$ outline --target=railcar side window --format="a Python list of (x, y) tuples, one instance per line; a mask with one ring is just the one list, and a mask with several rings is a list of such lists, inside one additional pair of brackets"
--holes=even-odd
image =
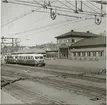
[(35, 59), (37, 59), (39, 58), (35, 56)]
[(17, 58), (17, 56), (14, 57)]
[(30, 59), (30, 56), (28, 56), (28, 59)]
[(33, 56), (31, 56), (31, 59), (33, 59)]
[(43, 59), (43, 57), (40, 57), (40, 59)]
[(93, 56), (96, 56), (96, 52), (93, 52)]

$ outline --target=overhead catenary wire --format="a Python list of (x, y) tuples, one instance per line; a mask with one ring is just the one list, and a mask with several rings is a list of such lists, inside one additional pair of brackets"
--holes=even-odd
[(75, 11), (75, 10), (70, 7), (69, 7), (65, 4), (59, 0), (58, 0), (60, 3), (72, 10)]
[[(59, 15), (67, 16), (76, 18), (80, 18), (82, 17), (74, 16), (70, 16), (70, 15), (57, 13)], [(26, 5), (26, 4), (17, 3), (13, 2), (8, 2), (10, 3), (23, 5)], [(28, 6), (32, 6), (33, 5), (28, 5), (27, 3)], [(40, 6), (39, 6), (39, 7), (43, 8)], [(35, 7), (36, 7), (36, 6), (35, 5)]]
[[(70, 17), (78, 18), (82, 18), (84, 17), (80, 17), (71, 15), (65, 14), (57, 13), (55, 14), (60, 15)], [(35, 11), (38, 12), (49, 13), (51, 12), (43, 11)], [(85, 19), (96, 19), (94, 18), (86, 17)], [(63, 10), (62, 9), (62, 11), (63, 11)], [(66, 12), (67, 12), (67, 11), (66, 10)], [(68, 10), (68, 12), (69, 12), (69, 11)], [(92, 16), (93, 16), (93, 15), (92, 14)]]
[[(66, 14), (57, 13), (57, 15), (59, 15), (71, 17), (77, 18), (81, 18), (83, 17), (74, 16)], [(21, 0), (17, 0), (15, 1), (19, 1)], [(26, 4), (25, 3), (25, 5), (26, 5)], [(42, 7), (41, 6), (41, 8), (42, 8)]]
[[(19, 5), (27, 5), (27, 6), (33, 6), (33, 7), (42, 7), (37, 5), (21, 4), (21, 3), (16, 3), (16, 2), (9, 2), (9, 3), (13, 3), (13, 4), (19, 4)], [(97, 14), (88, 11), (84, 11), (85, 13), (82, 12), (82, 13), (79, 13), (79, 14), (96, 15), (97, 16), (97, 14), (100, 14), (100, 13), (97, 13)], [(60, 8), (60, 9), (66, 9), (66, 10), (70, 10), (70, 8), (59, 7), (59, 6), (52, 6), (52, 7), (55, 7), (58, 10), (57, 8)], [(59, 10), (59, 11), (64, 11), (64, 10)], [(68, 11), (66, 11), (67, 13)], [(16, 0), (19, 1), (19, 0)], [(21, 2), (21, 1), (20, 2)], [(69, 12), (70, 12), (70, 11)], [(90, 13), (90, 14), (89, 14)], [(91, 14), (92, 13), (92, 14)]]
[[(95, 30), (102, 27), (97, 25), (96, 27), (89, 29), (89, 31)], [(104, 23), (103, 21), (102, 23)]]
[[(73, 23), (73, 24), (76, 23), (87, 20), (88, 19), (80, 19), (82, 20), (72, 19), (74, 20), (65, 21), (61, 21), (58, 23), (53, 24), (44, 26), (45, 27), (34, 28), (31, 30), (30, 31), (28, 30), (30, 32), (43, 29), (45, 28), (49, 28), (48, 27), (50, 28), (51, 26), (53, 29), (53, 26), (59, 27), (60, 25), (60, 27), (66, 25)], [(17, 33), (16, 35), (22, 34), (22, 33)], [(24, 34), (28, 32), (26, 30), (25, 33), (23, 33)], [(47, 30), (49, 29), (45, 29)], [(40, 32), (42, 32), (41, 30)], [(31, 35), (30, 33), (29, 35)], [(74, 21), (75, 20), (77, 21)], [(69, 22), (69, 23), (68, 24), (68, 22)], [(63, 24), (63, 25), (62, 26), (62, 24)], [(57, 25), (59, 26), (56, 26)], [(44, 31), (43, 30), (43, 32), (44, 32)], [(15, 34), (14, 33), (14, 35), (15, 35)], [(26, 35), (25, 34), (25, 36), (26, 36)]]
[(39, 8), (34, 11), (31, 10), (31, 11), (20, 15), (14, 18), (13, 20), (9, 21), (1, 26), (2, 27), (11, 23), (15, 21), (28, 15), (32, 13), (37, 11), (38, 10), (42, 8)]
[(34, 2), (42, 6), (43, 8), (44, 6), (44, 5), (40, 3), (35, 0), (33, 0)]
[(83, 29), (86, 28), (84, 29), (91, 27), (95, 27), (95, 26), (94, 22), (93, 24), (82, 27), (73, 29), (76, 30)]
[[(37, 3), (25, 1), (19, 0), (15, 0), (15, 1), (22, 2), (26, 3), (37, 4)], [(65, 9), (70, 9), (68, 8), (63, 8), (65, 7), (61, 8), (63, 7), (54, 6), (53, 7)], [(38, 5), (34, 5), (24, 4), (22, 5), (34, 6), (38, 6)], [(87, 6), (85, 3), (83, 4), (86, 6)], [(92, 8), (88, 6), (91, 10)], [(86, 12), (90, 12), (88, 11), (86, 11)], [(71, 4), (70, 1), (69, 3)], [(20, 2), (19, 4), (21, 5)], [(42, 5), (44, 4), (40, 4)], [(37, 2), (37, 1), (36, 0), (36, 2)], [(15, 3), (16, 2), (14, 2), (14, 3)], [(79, 9), (79, 8), (78, 7), (78, 9)], [(96, 11), (95, 10), (95, 12), (96, 12)], [(98, 12), (98, 14), (99, 14), (99, 13)], [(39, 5), (39, 6), (40, 6), (40, 5)], [(84, 11), (84, 12), (85, 12), (85, 11)]]
[[(6, 25), (15, 21), (27, 15), (32, 13), (33, 12), (37, 11), (38, 9), (34, 10), (32, 10), (29, 12), (25, 14), (24, 14), (21, 16), (15, 18), (11, 21), (7, 22), (6, 24), (2, 25), (2, 27)], [(80, 18), (82, 17), (72, 16), (64, 14), (56, 13), (59, 15), (67, 16), (76, 18)], [(42, 8), (42, 7), (41, 6), (41, 8)]]
[[(60, 21), (59, 23), (49, 24), (48, 25), (37, 28), (35, 28), (23, 31), (22, 32), (14, 33), (14, 35), (17, 35), (30, 32), (44, 28), (48, 28), (47, 27), (56, 25), (64, 22), (65, 21)], [(87, 18), (82, 19), (85, 20), (87, 20)], [(73, 20), (68, 20), (71, 21)], [(75, 20), (77, 20), (76, 18)], [(80, 21), (79, 19), (78, 21)], [(65, 22), (67, 22), (66, 20)], [(91, 18), (90, 17), (90, 19), (91, 19)]]
[[(47, 15), (44, 16), (34, 23), (36, 24), (41, 21), (45, 19), (46, 19)], [(14, 34), (17, 35), (24, 33), (24, 31), (20, 33), (19, 32), (17, 33)], [(12, 35), (14, 35), (13, 33)]]
[(23, 34), (24, 33), (31, 32), (35, 30), (40, 30), (38, 29), (46, 28), (51, 26), (56, 25), (65, 21), (61, 21), (58, 23), (56, 23), (52, 24), (54, 23), (46, 25), (38, 28), (34, 28), (20, 32), (13, 34), (16, 35)]
[[(89, 1), (86, 2), (88, 2), (92, 5), (99, 10), (101, 10), (101, 8), (99, 8), (95, 5)], [(103, 10), (102, 12), (104, 12), (106, 14)]]
[[(40, 7), (40, 3), (32, 2), (20, 0), (15, 0), (15, 1), (23, 3), (34, 4), (32, 5), (38, 6), (38, 3)], [(42, 3), (41, 6), (43, 6)]]
[(28, 6), (37, 7), (41, 7), (41, 6), (28, 4), (15, 2), (9, 1), (8, 3), (21, 5)]
[[(101, 13), (90, 12), (90, 11), (81, 10), (80, 8), (77, 7), (78, 14), (84, 14), (84, 15), (97, 15)], [(72, 4), (70, 1), (65, 0), (67, 3), (75, 7), (75, 5)], [(81, 11), (80, 11), (81, 10)]]
[[(62, 23), (62, 22), (60, 23), (64, 25), (60, 25), (56, 24), (55, 27), (48, 27), (50, 28), (46, 27), (49, 28), (42, 31), (36, 32), (37, 35), (37, 33), (46, 32), (44, 31), (49, 30), (55, 28), (64, 26), (72, 23), (72, 24), (78, 22), (83, 21), (85, 20), (81, 20), (73, 19), (78, 21), (72, 21), (71, 19), (70, 23), (68, 23), (69, 21), (68, 22), (66, 21)], [(32, 34), (23, 35), (24, 36), (34, 35), (33, 34), (35, 33), (30, 33)], [(54, 26), (54, 25), (53, 24), (53, 26)], [(59, 26), (56, 26), (57, 25)], [(41, 30), (41, 29), (40, 28), (40, 30)], [(22, 35), (21, 35), (21, 36), (22, 36)]]
[(87, 5), (83, 2), (82, 2), (85, 6), (92, 10), (96, 13), (98, 13), (98, 12), (89, 6)]
[[(55, 28), (64, 26), (72, 23), (72, 24), (82, 22), (80, 21), (85, 21), (86, 19), (79, 20), (75, 19), (73, 20), (73, 21), (71, 20), (70, 20), (66, 22), (66, 20), (64, 23), (57, 25), (59, 26), (51, 27), (52, 29)], [(50, 29), (50, 26), (49, 29), (45, 29), (45, 30), (39, 32), (43, 32)], [(75, 22), (74, 20), (76, 20)], [(69, 22), (69, 23), (68, 24), (68, 22)], [(63, 25), (62, 26), (62, 24), (63, 24)]]

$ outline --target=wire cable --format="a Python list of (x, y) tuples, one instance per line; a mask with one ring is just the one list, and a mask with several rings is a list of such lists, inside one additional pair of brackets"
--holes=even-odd
[[(16, 2), (8, 2), (13, 4), (18, 4), (18, 5), (33, 6), (33, 7), (42, 7), (37, 5), (23, 4), (22, 3), (16, 3)], [(58, 11), (58, 8), (60, 8), (60, 9), (71, 10), (70, 8), (59, 7), (59, 6), (51, 6), (57, 8)], [(83, 11), (86, 12), (86, 13), (80, 13), (80, 14), (86, 14), (88, 12), (88, 13), (93, 13), (88, 11)], [(92, 14), (87, 14), (87, 15), (95, 15), (95, 13)], [(60, 11), (64, 11), (64, 10), (60, 10)], [(67, 13), (68, 11), (66, 11)], [(100, 14), (99, 12), (98, 14)], [(30, 2), (31, 3), (31, 2)], [(69, 11), (70, 12), (70, 11)]]
[(59, 0), (57, 1), (59, 2), (70, 9), (74, 11), (76, 11), (70, 7), (69, 7), (65, 4)]
[(83, 2), (82, 2), (85, 6), (92, 10), (96, 13), (98, 13), (98, 12), (89, 6), (87, 5)]
[(34, 2), (42, 6), (43, 8), (44, 6), (44, 5), (34, 0), (33, 0)]
[[(49, 28), (52, 27), (53, 28), (53, 26), (56, 26), (56, 28), (60, 26), (61, 27), (72, 23), (74, 24), (74, 23), (78, 23), (78, 22), (84, 21), (88, 19), (81, 19), (81, 20), (77, 20), (78, 19), (68, 20), (68, 21), (66, 20), (66, 21), (61, 21), (59, 23), (51, 24), (51, 25), (43, 26), (43, 27), (35, 28), (32, 30), (31, 31), (40, 30), (45, 28), (48, 28), (49, 27)], [(45, 30), (39, 32), (43, 32), (49, 29), (45, 29)], [(28, 34), (28, 35), (32, 35), (32, 34)], [(20, 33), (16, 35), (19, 35)], [(75, 20), (76, 20), (76, 21)], [(62, 25), (63, 24), (63, 25)], [(57, 25), (58, 25), (58, 26)], [(55, 27), (54, 28), (55, 28)], [(25, 33), (26, 33), (26, 32)], [(25, 36), (26, 36), (26, 35)]]
[(42, 6), (32, 5), (23, 3), (19, 3), (10, 1), (8, 3), (21, 5), (28, 6), (36, 7), (40, 7)]
[[(86, 2), (88, 2), (92, 5), (99, 10), (102, 10), (99, 8), (95, 5), (89, 1)], [(103, 12), (106, 14), (104, 11)]]
[(26, 16), (32, 13), (37, 11), (38, 10), (42, 8), (38, 8), (38, 9), (32, 11), (31, 9), (31, 11), (20, 15), (21, 16), (16, 17), (12, 20), (2, 25), (1, 27), (5, 26), (13, 22)]
[(75, 30), (77, 30), (86, 28), (93, 27), (91, 26), (96, 27), (94, 25), (96, 24), (92, 24), (90, 25), (89, 25), (82, 27), (74, 29)]
[[(94, 12), (86, 11), (79, 12), (80, 10), (81, 9), (77, 8), (78, 10), (78, 14), (82, 14), (86, 15), (84, 14), (89, 15), (94, 15), (96, 14)], [(74, 5), (69, 1), (66, 0), (66, 2), (75, 7), (75, 5)], [(96, 15), (99, 14), (101, 13), (97, 13)]]
[(22, 1), (18, 0), (14, 0), (14, 1), (20, 2), (33, 4), (38, 4), (34, 2), (25, 1), (21, 0)]

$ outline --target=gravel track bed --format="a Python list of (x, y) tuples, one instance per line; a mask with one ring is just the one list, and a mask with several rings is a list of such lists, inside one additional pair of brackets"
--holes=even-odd
[[(39, 72), (37, 71), (42, 71), (46, 73), (54, 74), (58, 76), (65, 76), (70, 78), (74, 78), (81, 79), (94, 82), (102, 83), (106, 83), (106, 78), (102, 78), (90, 76), (87, 76), (83, 73), (81, 73), (75, 74), (71, 72), (72, 73), (67, 73), (65, 72), (67, 71), (63, 72), (59, 70), (56, 71), (52, 70), (54, 71), (50, 70), (52, 71), (48, 70), (44, 69), (46, 70), (42, 70), (45, 68), (37, 68), (26, 66), (20, 66), (22, 67), (18, 66), (16, 67), (22, 69), (22, 68), (25, 69), (29, 69), (30, 71)], [(12, 67), (13, 66), (12, 65), (6, 65), (4, 66), (11, 67)], [(14, 67), (17, 65), (14, 65), (13, 68)], [(17, 68), (15, 68), (15, 69), (16, 69)]]
[[(58, 89), (62, 89), (65, 90), (66, 89), (68, 91), (74, 91), (83, 95), (89, 96), (90, 98), (95, 97), (97, 97), (99, 101), (99, 99), (104, 99), (105, 101), (106, 91), (107, 90), (96, 87), (89, 86), (83, 85), (78, 84), (74, 83), (67, 82), (56, 79), (52, 79), (47, 77), (40, 78), (42, 77), (35, 77), (29, 76), (25, 74), (17, 73), (18, 76), (24, 77), (29, 80), (32, 81), (41, 83), (47, 85), (54, 87)], [(7, 75), (10, 76), (8, 75), (13, 75), (11, 74), (15, 72), (12, 72), (8, 71)]]
[(5, 87), (4, 88), (5, 92), (6, 91), (8, 90), (11, 94), (12, 96), (16, 97), (16, 98), (21, 100), (23, 102), (27, 104), (37, 103), (42, 104), (62, 104), (62, 101), (58, 100), (56, 100), (53, 98), (46, 95), (43, 95), (42, 93), (35, 91), (37, 92), (34, 92), (28, 89), (23, 87), (22, 85), (20, 86), (16, 84), (13, 84), (9, 85)]
[(88, 96), (92, 98), (93, 97), (98, 97), (100, 100), (100, 98), (105, 100), (106, 94), (106, 90), (104, 89), (99, 88), (95, 87), (87, 86), (82, 85), (73, 83), (61, 81), (56, 79), (48, 79), (44, 78), (46, 79), (42, 78), (36, 79), (33, 78), (33, 81), (38, 81), (38, 82), (46, 84), (52, 86), (61, 90), (61, 89), (65, 90), (65, 89), (70, 92), (71, 91), (73, 90), (74, 91), (83, 95), (84, 95)]

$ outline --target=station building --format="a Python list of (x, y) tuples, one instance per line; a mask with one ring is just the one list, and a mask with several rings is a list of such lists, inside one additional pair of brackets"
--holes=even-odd
[(94, 60), (96, 61), (101, 60), (105, 60), (106, 50), (106, 36), (103, 36), (92, 33), (88, 31), (86, 32), (77, 32), (73, 30), (70, 31), (70, 32), (54, 37), (57, 38), (58, 50), (58, 58), (60, 59), (64, 59), (79, 60)]

